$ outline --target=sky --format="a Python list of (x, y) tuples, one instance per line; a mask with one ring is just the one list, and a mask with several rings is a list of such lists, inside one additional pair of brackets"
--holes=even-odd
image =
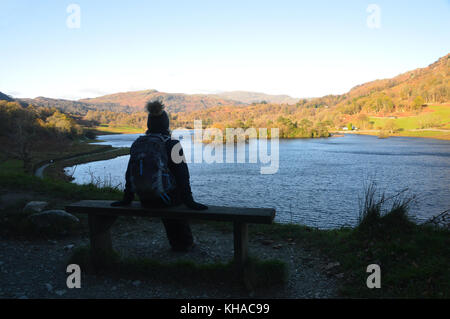
[(0, 91), (15, 97), (31, 97), (43, 96), (55, 98), (78, 99), (119, 92), (151, 89), (173, 93), (213, 93), (238, 90), (290, 95), (294, 97), (315, 97), (330, 94), (342, 94), (359, 84), (381, 78), (388, 78), (419, 67), (425, 67), (450, 52), (450, 0), (391, 0), (385, 1), (341, 0), (290, 1), (280, 0), (175, 1), (57, 0), (0, 0)]

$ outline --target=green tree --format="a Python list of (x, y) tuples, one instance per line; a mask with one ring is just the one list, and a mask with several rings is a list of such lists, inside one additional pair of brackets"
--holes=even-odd
[(397, 129), (397, 125), (395, 121), (396, 120), (391, 119), (387, 121), (386, 122), (384, 126), (384, 130), (385, 130), (390, 133), (395, 133)]
[(416, 97), (413, 102), (413, 109), (416, 110), (420, 110), (423, 104), (424, 104), (424, 100), (420, 95)]

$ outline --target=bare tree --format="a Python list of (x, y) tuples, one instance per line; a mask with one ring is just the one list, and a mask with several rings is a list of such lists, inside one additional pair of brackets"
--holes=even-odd
[(8, 136), (10, 140), (11, 147), (9, 151), (13, 156), (23, 161), (23, 167), (25, 172), (32, 173), (32, 149), (36, 142), (35, 140), (36, 134), (36, 128), (30, 123), (29, 119), (18, 117), (13, 125), (12, 125), (14, 129), (9, 132)]

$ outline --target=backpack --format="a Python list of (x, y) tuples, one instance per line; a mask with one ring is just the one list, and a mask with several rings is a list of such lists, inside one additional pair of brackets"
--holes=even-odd
[(141, 200), (150, 201), (160, 200), (167, 205), (171, 205), (171, 199), (167, 193), (175, 189), (175, 180), (168, 168), (168, 159), (166, 146), (166, 142), (171, 137), (165, 137), (161, 134), (149, 134), (144, 136), (140, 136), (132, 145), (130, 151), (130, 179), (132, 188), (138, 195)]

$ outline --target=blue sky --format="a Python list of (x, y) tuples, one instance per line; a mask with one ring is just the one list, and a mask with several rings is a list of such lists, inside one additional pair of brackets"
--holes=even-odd
[[(353, 0), (331, 1), (262, 1), (211, 1), (139, 1), (87, 0), (73, 1), (0, 0), (0, 91), (18, 97), (30, 97), (43, 96), (75, 99), (131, 90), (154, 89), (167, 92), (206, 93), (235, 90), (244, 90), (304, 97), (344, 93), (355, 85), (380, 78), (391, 77), (414, 68), (427, 66), (450, 51), (450, 0), (408, 1), (359, 1)], [(67, 7), (74, 3), (80, 7), (80, 28), (69, 28), (67, 22), (73, 12), (67, 12)], [(369, 4), (376, 4), (379, 9), (380, 25), (369, 27), (368, 20), (375, 11), (367, 12)]]

